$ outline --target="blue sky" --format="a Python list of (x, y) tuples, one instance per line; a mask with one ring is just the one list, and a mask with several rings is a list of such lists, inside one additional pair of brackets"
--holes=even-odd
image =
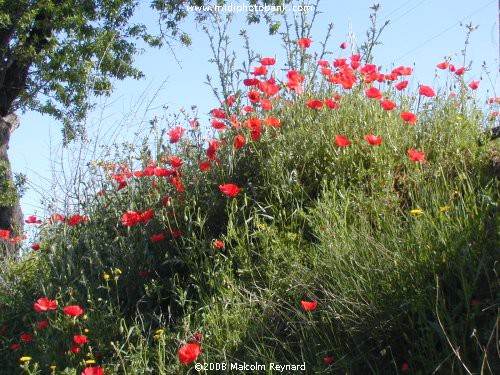
[[(498, 89), (498, 0), (380, 0), (380, 21), (391, 20), (381, 37), (382, 44), (375, 49), (375, 63), (390, 70), (392, 66), (404, 65), (415, 67), (414, 82), (438, 86), (442, 81), (436, 77), (436, 65), (449, 55), (457, 66), (462, 66), (463, 58), (460, 53), (464, 46), (466, 30), (465, 24), (471, 23), (479, 28), (471, 34), (470, 43), (467, 47), (467, 62), (472, 62), (472, 70), (466, 74), (466, 79), (482, 80), (480, 88), (476, 94), (483, 99), (500, 95), (495, 93)], [(207, 126), (206, 113), (219, 105), (206, 83), (206, 74), (216, 76), (215, 66), (207, 61), (211, 58), (207, 36), (192, 22), (186, 22), (182, 28), (191, 35), (193, 42), (191, 48), (179, 47), (175, 48), (177, 63), (169, 50), (147, 50), (136, 59), (136, 64), (145, 74), (146, 78), (140, 81), (129, 80), (116, 83), (113, 96), (100, 104), (96, 112), (90, 114), (90, 144), (98, 138), (107, 142), (117, 136), (133, 139), (138, 128), (133, 123), (145, 121), (163, 113), (162, 106), (168, 106), (168, 112), (175, 114), (182, 108), (188, 109), (193, 105), (198, 105), (202, 126)], [(25, 217), (34, 213), (43, 214), (39, 191), (52, 191), (51, 182), (52, 178), (51, 167), (55, 164), (58, 169), (61, 158), (61, 125), (56, 121), (33, 112), (21, 115), (21, 127), (12, 135), (9, 155), (14, 171), (26, 174), (32, 186), (22, 200), (22, 207)], [(374, 0), (341, 1), (321, 0), (319, 9), (323, 12), (318, 17), (312, 31), (313, 44), (311, 51), (319, 50), (318, 42), (324, 38), (327, 23), (333, 22), (335, 26), (328, 47), (333, 53), (332, 58), (342, 54), (348, 57), (348, 51), (341, 52), (338, 47), (342, 41), (349, 41), (349, 30), (360, 44), (365, 38), (365, 33), (369, 25), (369, 12)], [(244, 22), (245, 14), (240, 12), (231, 26), (232, 46), (239, 56), (243, 53), (243, 40), (238, 34), (243, 27), (248, 30), (252, 47), (263, 56), (277, 57), (277, 67), (283, 67), (281, 42), (278, 37), (268, 37), (264, 25), (247, 26)], [(154, 14), (146, 8), (136, 18), (142, 22), (154, 24)], [(75, 147), (64, 152), (64, 156), (74, 157)], [(489, 77), (482, 68), (483, 60), (488, 65)], [(71, 174), (71, 165), (65, 164), (66, 175)], [(138, 109), (135, 115), (130, 117), (131, 107)]]

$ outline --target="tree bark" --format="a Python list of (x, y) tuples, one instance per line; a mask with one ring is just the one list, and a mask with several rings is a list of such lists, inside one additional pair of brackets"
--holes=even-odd
[[(16, 114), (11, 113), (5, 116), (0, 116), (0, 160), (7, 168), (6, 172), (2, 175), (0, 175), (0, 182), (8, 181), (13, 183), (12, 178), (13, 177), (10, 163), (7, 152), (9, 147), (10, 135), (19, 125), (19, 119)], [(16, 199), (12, 205), (0, 206), (0, 230), (9, 230), (11, 233), (11, 237), (22, 235), (23, 227), (23, 217), (20, 205), (19, 199)], [(4, 257), (9, 255), (13, 255), (18, 247), (16, 244), (9, 243), (5, 240), (0, 240), (0, 257)]]

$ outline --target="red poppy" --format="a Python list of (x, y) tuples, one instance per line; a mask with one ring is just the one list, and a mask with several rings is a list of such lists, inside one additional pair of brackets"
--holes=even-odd
[(442, 62), (436, 65), (436, 66), (438, 69), (442, 69), (443, 70), (448, 68), (449, 64), (449, 63), (445, 61), (446, 62)]
[(474, 90), (478, 89), (480, 81), (473, 81), (471, 82), (470, 82), (468, 86), (473, 90)]
[(16, 344), (12, 344), (10, 347), (10, 349), (14, 351), (18, 350), (21, 346), (21, 344), (17, 343)]
[(36, 217), (37, 216), (29, 216), (27, 220), (25, 220), (25, 223), (30, 224), (41, 224), (41, 220), (37, 220)]
[(241, 135), (237, 135), (234, 139), (233, 146), (238, 150), (242, 148), (245, 145), (246, 141), (244, 136), (240, 134)]
[(279, 86), (274, 83), (268, 81), (271, 81), (269, 80), (266, 82), (261, 82), (258, 84), (258, 88), (265, 94), (271, 96), (273, 96), (279, 92), (280, 88)]
[(336, 109), (340, 108), (340, 104), (331, 99), (328, 99), (324, 102), (327, 107), (331, 109)]
[(409, 372), (410, 368), (408, 364), (409, 363), (404, 362), (406, 363), (403, 363), (400, 370), (401, 370), (401, 372), (405, 373)]
[(75, 354), (80, 352), (81, 349), (76, 345), (71, 345), (69, 349), (72, 353), (76, 353)]
[(226, 128), (226, 126), (224, 122), (216, 120), (217, 119), (212, 119), (211, 122), (212, 127), (218, 130), (225, 130)]
[(201, 352), (201, 347), (199, 344), (195, 343), (190, 343), (184, 345), (179, 348), (178, 353), (178, 357), (180, 362), (184, 364), (188, 364), (193, 362), (197, 359)]
[(307, 102), (307, 106), (312, 109), (319, 110), (322, 108), (323, 104), (324, 103), (320, 100), (309, 99)]
[(223, 241), (219, 240), (213, 240), (212, 244), (214, 248), (221, 249), (225, 247), (223, 246), (225, 246)]
[(395, 103), (388, 99), (384, 99), (386, 100), (382, 100), (380, 103), (383, 109), (388, 111), (392, 110), (397, 107), (396, 103)]
[(181, 127), (177, 126), (175, 128), (171, 130), (167, 133), (170, 137), (170, 142), (171, 144), (179, 142), (181, 138), (185, 132), (185, 129)]
[(97, 367), (89, 367), (85, 368), (81, 375), (104, 375), (104, 369), (99, 366), (95, 366)]
[(260, 99), (260, 93), (256, 91), (251, 91), (248, 93), (248, 97), (250, 101), (250, 102), (254, 103), (258, 103)]
[(172, 167), (177, 168), (181, 167), (183, 163), (181, 159), (179, 157), (175, 156), (171, 158), (169, 162), (170, 163)]
[(228, 104), (226, 105), (230, 107), (231, 106), (235, 103), (235, 99), (234, 96), (230, 96), (226, 99), (225, 103)]
[(333, 363), (334, 361), (333, 357), (324, 357), (323, 360), (324, 363), (329, 364)]
[(8, 240), (10, 236), (10, 231), (8, 230), (0, 230), (0, 239), (3, 239)]
[(64, 314), (67, 314), (65, 315), (76, 317), (83, 314), (84, 312), (84, 311), (80, 306), (76, 305), (72, 305), (68, 306), (63, 309)]
[(411, 124), (415, 124), (417, 120), (417, 116), (414, 114), (410, 112), (402, 112), (400, 115), (401, 118), (405, 121)]
[(50, 224), (54, 224), (54, 222), (59, 221), (64, 223), (65, 222), (65, 218), (61, 215), (57, 213), (56, 214), (52, 214), (50, 220)]
[(329, 62), (325, 60), (320, 60), (316, 63), (318, 63), (318, 65), (325, 68), (329, 66)]
[(234, 184), (226, 184), (222, 185), (219, 185), (219, 189), (222, 193), (231, 197), (236, 197), (239, 193), (241, 189), (236, 185)]
[(248, 78), (243, 80), (243, 84), (248, 87), (249, 86), (254, 86), (259, 84), (260, 80), (255, 78)]
[(221, 119), (226, 119), (227, 117), (227, 116), (224, 111), (223, 111), (220, 109), (214, 109), (211, 111), (211, 115), (216, 118)]
[(364, 139), (372, 145), (380, 145), (383, 139), (372, 134), (365, 135)]
[(210, 162), (201, 162), (200, 161), (199, 166), (200, 171), (208, 171), (210, 168)]
[(317, 308), (318, 302), (314, 301), (300, 301), (301, 305), (304, 310), (309, 311), (315, 310)]
[(465, 72), (465, 67), (462, 67), (458, 69), (454, 72), (456, 75), (460, 75), (459, 76), (464, 74)]
[(266, 66), (273, 65), (276, 63), (276, 59), (274, 58), (266, 57), (261, 59), (261, 64)]
[(370, 98), (377, 99), (381, 99), (382, 97), (382, 95), (378, 89), (372, 86), (366, 89), (365, 90), (365, 94)]
[(254, 71), (251, 73), (256, 76), (261, 75), (266, 75), (268, 71), (267, 67), (263, 65), (262, 66), (256, 67), (254, 67)]
[(410, 81), (402, 81), (395, 85), (396, 89), (400, 91), (404, 89), (408, 86), (409, 82)]
[(266, 126), (275, 127), (280, 127), (281, 125), (280, 121), (275, 117), (268, 117), (264, 119), (264, 122)]
[(31, 342), (33, 340), (33, 336), (30, 334), (25, 333), (20, 335), (20, 340), (24, 342)]
[(49, 324), (49, 322), (47, 321), (40, 321), (35, 323), (37, 329), (42, 329), (46, 328)]
[(346, 43), (345, 41), (341, 43), (340, 46), (341, 49), (346, 49), (348, 45), (347, 42)]
[(271, 110), (272, 108), (272, 104), (270, 100), (268, 99), (261, 99), (260, 102), (261, 108), (264, 110)]
[(420, 85), (419, 94), (428, 97), (433, 97), (436, 95), (433, 89), (429, 86), (424, 85)]
[(161, 234), (155, 234), (151, 236), (151, 241), (154, 242), (159, 242), (165, 239), (165, 235)]
[(176, 228), (170, 229), (170, 228), (166, 230), (167, 233), (173, 236), (174, 239), (178, 238), (182, 236), (182, 231), (181, 233), (180, 229)]
[(38, 243), (34, 243), (31, 247), (34, 251), (35, 249), (35, 251), (40, 249), (40, 244)]
[(51, 300), (45, 297), (38, 299), (34, 304), (34, 309), (38, 312), (46, 311), (51, 310), (56, 310), (58, 306), (56, 301), (55, 300)]
[(88, 218), (80, 215), (79, 213), (73, 215), (67, 220), (67, 224), (70, 226), (74, 226), (83, 222), (87, 222), (88, 220)]
[(425, 152), (421, 151), (417, 151), (413, 149), (411, 149), (407, 151), (407, 152), (409, 156), (410, 160), (417, 162), (422, 162), (424, 163), (428, 161), (425, 158)]
[(84, 335), (74, 335), (73, 338), (73, 342), (78, 345), (82, 345), (88, 342), (87, 337)]
[(346, 147), (350, 145), (352, 143), (345, 137), (340, 135), (336, 135), (335, 140), (337, 146), (342, 147)]
[(302, 38), (297, 40), (297, 44), (303, 49), (309, 48), (311, 46), (312, 40), (311, 38)]

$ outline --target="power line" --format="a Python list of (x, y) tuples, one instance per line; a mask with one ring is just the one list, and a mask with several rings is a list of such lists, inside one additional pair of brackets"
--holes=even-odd
[(460, 21), (456, 22), (444, 30), (435, 35), (417, 46), (408, 52), (394, 60), (393, 63), (409, 55), (415, 51), (419, 49), (428, 43), (444, 34), (449, 31), (457, 25), (458, 25), (466, 20), (470, 17), (478, 13), (486, 8), (495, 2), (495, 0), (493, 0), (488, 3), (482, 7), (476, 10), (472, 13), (462, 18)]
[(414, 0), (408, 0), (403, 4), (395, 9), (385, 16), (384, 17), (382, 20), (382, 22), (388, 19), (391, 15), (395, 13), (406, 6), (409, 3), (413, 1)]
[(418, 7), (420, 6), (428, 0), (422, 0), (422, 1), (413, 7), (411, 8), (407, 11), (391, 22), (391, 24), (393, 24), (397, 22), (397, 21), (401, 19), (408, 14)]

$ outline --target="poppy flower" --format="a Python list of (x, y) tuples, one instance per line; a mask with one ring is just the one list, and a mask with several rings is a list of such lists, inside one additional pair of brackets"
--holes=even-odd
[(169, 135), (171, 144), (179, 142), (181, 138), (185, 132), (185, 129), (181, 127), (177, 126), (174, 129), (170, 130), (167, 134)]
[(268, 99), (261, 99), (260, 104), (260, 105), (263, 110), (271, 110), (272, 108), (272, 104), (270, 100)]
[(211, 115), (216, 118), (221, 119), (226, 119), (227, 117), (227, 116), (224, 111), (223, 111), (220, 109), (214, 109), (211, 111)]
[(170, 229), (170, 228), (166, 230), (167, 233), (171, 235), (174, 239), (178, 238), (182, 236), (182, 231), (181, 233), (180, 229), (176, 228)]
[(16, 344), (12, 344), (10, 347), (10, 349), (14, 351), (18, 350), (21, 346), (21, 344), (17, 343)]
[(303, 309), (307, 311), (311, 311), (316, 309), (318, 304), (316, 301), (302, 301), (300, 302)]
[(468, 84), (468, 86), (473, 90), (474, 90), (478, 89), (480, 81), (473, 81)]
[(405, 121), (411, 124), (415, 124), (417, 120), (417, 116), (414, 114), (410, 112), (402, 112), (400, 115), (401, 118)]
[(281, 125), (280, 121), (275, 117), (268, 117), (264, 119), (264, 122), (266, 126), (275, 127), (280, 127)]
[(234, 139), (233, 146), (238, 150), (242, 148), (245, 145), (246, 141), (244, 136), (240, 134), (241, 135), (237, 135)]
[(388, 99), (384, 99), (386, 100), (382, 100), (380, 103), (383, 109), (389, 111), (397, 107), (396, 103), (395, 103)]
[(243, 84), (248, 87), (250, 86), (254, 86), (259, 84), (260, 80), (255, 78), (248, 78), (243, 80)]
[(161, 234), (155, 234), (151, 236), (151, 241), (154, 242), (159, 242), (165, 239), (165, 235)]
[(364, 139), (372, 145), (378, 145), (381, 143), (383, 139), (372, 134), (367, 134), (369, 135), (365, 135)]
[(31, 247), (34, 251), (35, 249), (35, 251), (40, 249), (40, 244), (38, 243), (34, 243)]
[(428, 97), (433, 97), (436, 95), (433, 89), (429, 86), (424, 85), (420, 85), (419, 92), (419, 94)]
[(46, 328), (49, 324), (49, 322), (47, 321), (38, 321), (40, 322), (36, 322), (35, 325), (37, 329), (42, 329)]
[(319, 110), (322, 108), (323, 104), (324, 103), (320, 100), (309, 99), (307, 102), (307, 106), (312, 109)]
[(104, 375), (104, 369), (99, 366), (95, 366), (97, 367), (89, 367), (85, 368), (81, 375)]
[(235, 103), (235, 99), (234, 96), (230, 96), (226, 99), (225, 103), (228, 104), (226, 105), (230, 107), (231, 106)]
[(348, 45), (347, 42), (346, 43), (345, 41), (341, 43), (340, 46), (341, 49), (346, 49)]
[(171, 158), (169, 162), (170, 163), (172, 167), (177, 168), (181, 167), (183, 163), (181, 159), (179, 157), (175, 156)]
[(178, 353), (178, 357), (180, 362), (184, 364), (188, 364), (193, 362), (197, 359), (201, 352), (201, 346), (198, 344), (194, 343), (190, 343), (184, 345), (179, 348)]
[(410, 81), (402, 81), (395, 85), (396, 89), (400, 91), (404, 89), (408, 86), (409, 82)]
[(59, 221), (64, 223), (66, 221), (64, 217), (58, 213), (54, 214), (52, 214), (50, 220), (50, 224), (54, 224), (54, 222)]
[(27, 220), (25, 220), (25, 223), (30, 224), (41, 224), (41, 220), (37, 220), (36, 217), (37, 216), (29, 216)]
[(333, 363), (334, 360), (333, 357), (324, 357), (323, 360), (324, 363), (329, 364)]
[(259, 75), (266, 75), (268, 71), (267, 67), (263, 65), (262, 66), (256, 67), (254, 67), (254, 71), (251, 73), (256, 76)]
[(274, 65), (276, 63), (276, 59), (274, 58), (266, 57), (261, 59), (261, 64), (265, 66)]
[(442, 62), (436, 65), (437, 68), (443, 70), (447, 69), (449, 65), (449, 63), (445, 61), (446, 62)]
[(329, 62), (325, 60), (320, 60), (316, 63), (320, 66), (325, 68), (329, 66)]
[(38, 299), (34, 304), (34, 309), (38, 312), (46, 311), (51, 310), (56, 310), (58, 306), (56, 301), (55, 300), (51, 300), (45, 297)]
[(401, 370), (401, 372), (405, 373), (409, 372), (410, 368), (408, 364), (409, 363), (404, 362), (406, 363), (403, 363), (400, 370)]
[(224, 248), (224, 242), (220, 240), (213, 240), (212, 244), (214, 248), (220, 249)]
[(417, 151), (413, 149), (411, 149), (407, 151), (407, 152), (409, 156), (410, 160), (417, 162), (422, 162), (424, 163), (428, 161), (425, 158), (425, 152), (421, 151)]
[(67, 224), (70, 226), (74, 226), (81, 223), (89, 221), (88, 220), (88, 218), (80, 215), (79, 213), (73, 215), (67, 220)]
[(33, 336), (30, 334), (25, 333), (20, 335), (20, 340), (24, 342), (31, 342), (33, 340)]
[(366, 89), (365, 90), (365, 94), (370, 98), (377, 99), (381, 99), (382, 97), (382, 95), (378, 89), (372, 86)]
[(459, 76), (464, 74), (465, 72), (465, 67), (462, 67), (458, 69), (454, 72), (456, 75), (460, 75)]
[(250, 101), (250, 102), (254, 103), (258, 103), (260, 99), (260, 93), (256, 91), (251, 91), (248, 93), (248, 97)]
[(73, 342), (78, 345), (82, 345), (88, 342), (87, 337), (84, 335), (74, 335), (73, 338)]
[(337, 146), (342, 147), (346, 147), (350, 145), (352, 143), (345, 137), (340, 135), (336, 135), (335, 140)]
[(63, 309), (64, 314), (67, 314), (65, 315), (76, 317), (83, 314), (84, 312), (84, 311), (80, 306), (76, 305), (72, 305), (68, 306)]
[(10, 231), (8, 230), (0, 230), (0, 239), (3, 239), (8, 240), (10, 236)]
[(300, 48), (305, 49), (310, 47), (312, 42), (312, 39), (310, 38), (302, 38), (297, 40), (297, 44), (298, 44)]
[(259, 90), (260, 90), (265, 94), (269, 96), (273, 96), (279, 92), (280, 88), (279, 86), (269, 80), (266, 82), (260, 82), (258, 85)]
[(224, 194), (231, 197), (236, 197), (239, 193), (241, 189), (236, 185), (234, 184), (226, 184), (222, 185), (219, 185), (219, 190)]
[(200, 171), (208, 171), (210, 168), (210, 162), (201, 162), (200, 161), (199, 166)]
[(331, 99), (328, 99), (324, 102), (327, 107), (331, 109), (336, 109), (340, 108), (340, 104)]

